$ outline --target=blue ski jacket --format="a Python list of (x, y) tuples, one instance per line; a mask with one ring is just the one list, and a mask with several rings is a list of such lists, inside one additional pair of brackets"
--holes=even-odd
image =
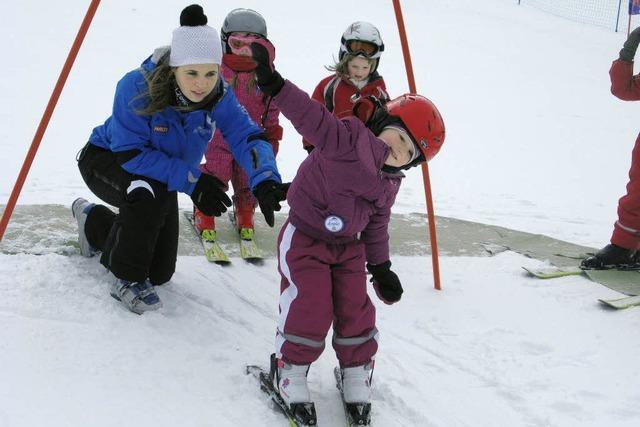
[(265, 180), (281, 182), (273, 151), (261, 128), (252, 121), (229, 87), (222, 81), (222, 95), (210, 111), (200, 110), (181, 113), (171, 106), (150, 115), (140, 115), (136, 111), (145, 107), (144, 94), (148, 86), (145, 80), (145, 74), (151, 72), (157, 65), (156, 53), (145, 60), (139, 68), (128, 73), (118, 82), (111, 116), (101, 125), (94, 128), (89, 140), (91, 144), (115, 152), (127, 152), (136, 154), (120, 165), (128, 172), (156, 180), (166, 184), (169, 191), (179, 191), (190, 195), (201, 173), (199, 166), (208, 143), (217, 127), (222, 132), (224, 139), (229, 145), (234, 158), (246, 172), (252, 189)]

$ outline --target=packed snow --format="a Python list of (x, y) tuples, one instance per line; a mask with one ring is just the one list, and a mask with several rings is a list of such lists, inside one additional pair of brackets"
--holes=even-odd
[[(638, 125), (636, 104), (619, 101), (610, 94), (608, 70), (624, 41), (624, 34), (573, 22), (506, 0), (402, 1), (418, 89), (437, 104), (447, 124), (447, 141), (430, 166), (436, 214), (547, 235), (596, 248), (607, 244), (616, 215), (617, 200), (623, 193)], [(197, 256), (180, 256), (175, 277), (158, 291), (165, 308), (140, 316), (130, 313), (107, 294), (108, 275), (96, 259), (59, 255), (0, 255), (0, 426), (282, 426), (287, 421), (265, 401), (254, 379), (243, 374), (245, 364), (266, 364), (273, 347), (280, 279), (274, 258), (257, 267), (236, 259), (229, 268), (218, 267)], [(579, 276), (543, 281), (524, 276), (520, 267), (543, 264), (510, 252), (491, 257), (441, 257), (442, 291), (434, 291), (430, 257), (391, 257), (405, 289), (402, 302), (388, 307), (374, 298), (381, 338), (374, 376), (373, 426), (636, 426), (640, 424), (639, 307), (623, 311), (603, 310), (596, 299), (623, 296)], [(116, 80), (139, 64), (157, 46), (166, 44), (186, 2), (122, 0), (101, 3), (59, 102), (20, 197), (19, 204), (70, 204), (78, 195), (95, 200), (78, 173), (74, 158), (93, 128), (109, 115)], [(27, 0), (0, 5), (5, 21), (0, 29), (4, 49), (0, 85), (5, 101), (0, 108), (0, 203), (6, 204), (44, 108), (89, 2), (45, 2)], [(392, 5), (386, 1), (350, 2), (327, 0), (320, 4), (286, 0), (270, 2), (248, 1), (223, 4), (203, 3), (211, 25), (219, 27), (225, 14), (235, 7), (251, 7), (265, 15), (277, 53), (277, 70), (310, 92), (337, 55), (341, 33), (351, 21), (366, 20), (378, 25), (386, 45), (380, 68), (392, 96), (408, 90)], [(327, 349), (308, 374), (320, 426), (343, 426), (343, 412), (332, 374), (335, 358), (328, 340)], [(277, 161), (285, 179), (290, 181), (305, 154), (294, 128), (284, 119), (285, 134)], [(425, 212), (420, 172), (411, 170), (397, 198), (396, 213)], [(180, 196), (181, 208), (190, 208), (189, 197)]]

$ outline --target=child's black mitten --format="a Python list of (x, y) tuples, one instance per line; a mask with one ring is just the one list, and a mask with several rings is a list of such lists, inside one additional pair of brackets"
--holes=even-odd
[(253, 59), (256, 63), (256, 67), (255, 71), (257, 83), (263, 93), (269, 96), (276, 96), (284, 85), (284, 80), (278, 72), (272, 67), (268, 51), (263, 45), (254, 42), (250, 45)]
[(390, 270), (391, 264), (389, 260), (381, 264), (374, 265), (367, 263), (366, 267), (373, 277), (369, 280), (372, 282), (377, 295), (381, 300), (387, 304), (392, 304), (400, 300), (403, 292), (402, 286), (398, 277), (394, 272)]

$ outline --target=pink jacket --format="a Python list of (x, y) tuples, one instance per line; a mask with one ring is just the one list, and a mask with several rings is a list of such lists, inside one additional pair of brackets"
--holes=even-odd
[[(232, 89), (238, 101), (247, 111), (250, 117), (256, 124), (264, 129), (267, 139), (273, 146), (274, 154), (277, 154), (279, 143), (282, 137), (282, 128), (279, 124), (279, 110), (272, 101), (266, 105), (268, 98), (262, 93), (254, 82), (255, 76), (253, 72), (236, 72), (223, 62), (221, 67), (222, 77), (229, 85)], [(223, 138), (220, 131), (216, 130), (212, 139), (207, 148), (207, 159), (214, 148), (214, 144), (223, 142)], [(252, 85), (250, 90), (249, 82), (251, 81)]]

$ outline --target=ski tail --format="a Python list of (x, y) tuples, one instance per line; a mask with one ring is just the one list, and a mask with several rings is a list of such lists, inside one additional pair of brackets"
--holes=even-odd
[(550, 266), (552, 267), (532, 268), (526, 267), (522, 267), (527, 273), (538, 278), (543, 279), (549, 279), (573, 275), (580, 275), (584, 273), (584, 270), (579, 267), (560, 267)]

